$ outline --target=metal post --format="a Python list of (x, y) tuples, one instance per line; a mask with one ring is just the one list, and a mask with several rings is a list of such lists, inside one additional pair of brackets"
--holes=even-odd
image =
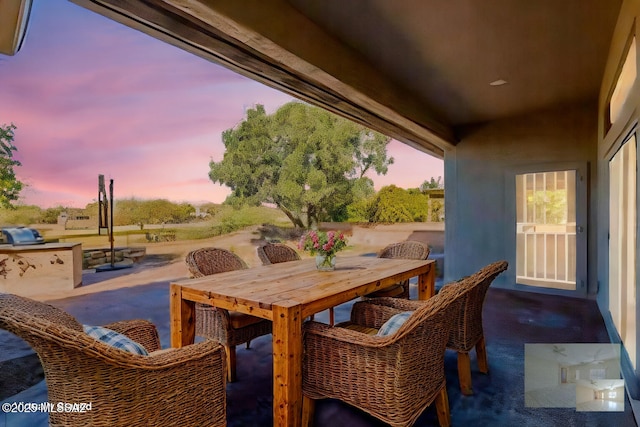
[(109, 199), (110, 207), (109, 236), (110, 240), (111, 262), (111, 266), (113, 269), (115, 262), (114, 238), (113, 231), (113, 210), (114, 212), (113, 205), (113, 179), (110, 179), (109, 193), (110, 201)]

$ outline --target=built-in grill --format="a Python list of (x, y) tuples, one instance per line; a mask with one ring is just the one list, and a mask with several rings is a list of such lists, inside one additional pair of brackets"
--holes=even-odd
[(37, 230), (31, 228), (23, 227), (11, 227), (9, 228), (3, 228), (2, 233), (6, 243), (11, 244), (15, 246), (27, 245), (44, 244), (44, 239)]

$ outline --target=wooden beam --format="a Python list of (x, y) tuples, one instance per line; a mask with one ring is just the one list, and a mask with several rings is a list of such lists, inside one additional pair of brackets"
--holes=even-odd
[(20, 48), (26, 32), (31, 8), (31, 0), (4, 0), (0, 2), (0, 54), (11, 55), (15, 55)]

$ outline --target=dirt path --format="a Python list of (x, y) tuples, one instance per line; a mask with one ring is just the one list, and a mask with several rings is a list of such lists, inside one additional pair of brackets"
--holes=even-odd
[[(146, 255), (143, 261), (128, 269), (96, 273), (88, 270), (83, 273), (83, 286), (66, 291), (53, 293), (44, 291), (29, 295), (32, 298), (39, 300), (50, 300), (153, 283), (166, 282), (187, 278), (188, 273), (184, 260), (189, 251), (202, 247), (213, 246), (225, 248), (237, 254), (251, 267), (261, 265), (255, 248), (260, 244), (258, 226), (221, 236), (206, 239), (183, 241), (151, 243), (146, 245)], [(359, 255), (377, 252), (388, 244), (413, 238), (422, 231), (438, 230), (442, 226), (425, 223), (411, 223), (384, 226), (380, 225), (373, 227), (354, 227), (352, 234), (348, 237), (349, 247), (341, 254), (348, 255)], [(285, 242), (295, 248), (296, 241)]]

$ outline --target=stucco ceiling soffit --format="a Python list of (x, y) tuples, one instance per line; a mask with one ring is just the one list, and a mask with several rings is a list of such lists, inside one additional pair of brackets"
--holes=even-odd
[[(314, 27), (315, 25), (283, 2), (273, 1), (264, 6), (259, 2), (242, 3), (242, 9), (253, 11), (244, 15), (233, 10), (235, 2), (225, 2), (185, 0), (149, 0), (144, 2), (129, 0), (72, 0), (83, 6), (207, 59), (221, 64), (237, 72), (311, 103), (318, 105), (439, 157), (443, 157), (445, 150), (453, 147), (455, 141), (451, 128), (424, 114), (425, 108), (408, 98), (401, 98), (395, 89), (378, 74), (378, 80), (359, 78), (350, 64), (359, 60), (346, 52), (341, 67), (362, 85), (368, 83), (371, 96), (366, 93), (367, 89), (350, 85), (339, 75), (331, 74), (271, 40), (285, 36), (276, 34), (269, 38), (248, 26), (266, 20), (258, 9), (262, 7), (267, 16), (282, 15), (273, 11), (274, 5), (288, 10), (297, 17), (298, 25)], [(332, 43), (339, 49), (339, 44), (316, 28), (317, 36), (327, 38), (328, 42), (316, 43), (323, 46)], [(361, 73), (376, 73), (371, 68), (361, 63)], [(278, 27), (276, 22), (271, 30), (276, 31)], [(289, 34), (287, 39), (297, 39)], [(231, 18), (229, 14), (241, 14)], [(306, 45), (311, 53), (311, 45)]]
[(466, 0), (365, 0), (331, 1), (287, 0), (294, 7), (328, 33), (360, 53), (392, 80), (400, 84), (409, 84), (417, 97), (437, 109), (438, 113), (454, 126), (482, 123), (581, 102), (594, 98), (599, 89), (609, 44), (622, 0), (564, 0), (560, 1)]

